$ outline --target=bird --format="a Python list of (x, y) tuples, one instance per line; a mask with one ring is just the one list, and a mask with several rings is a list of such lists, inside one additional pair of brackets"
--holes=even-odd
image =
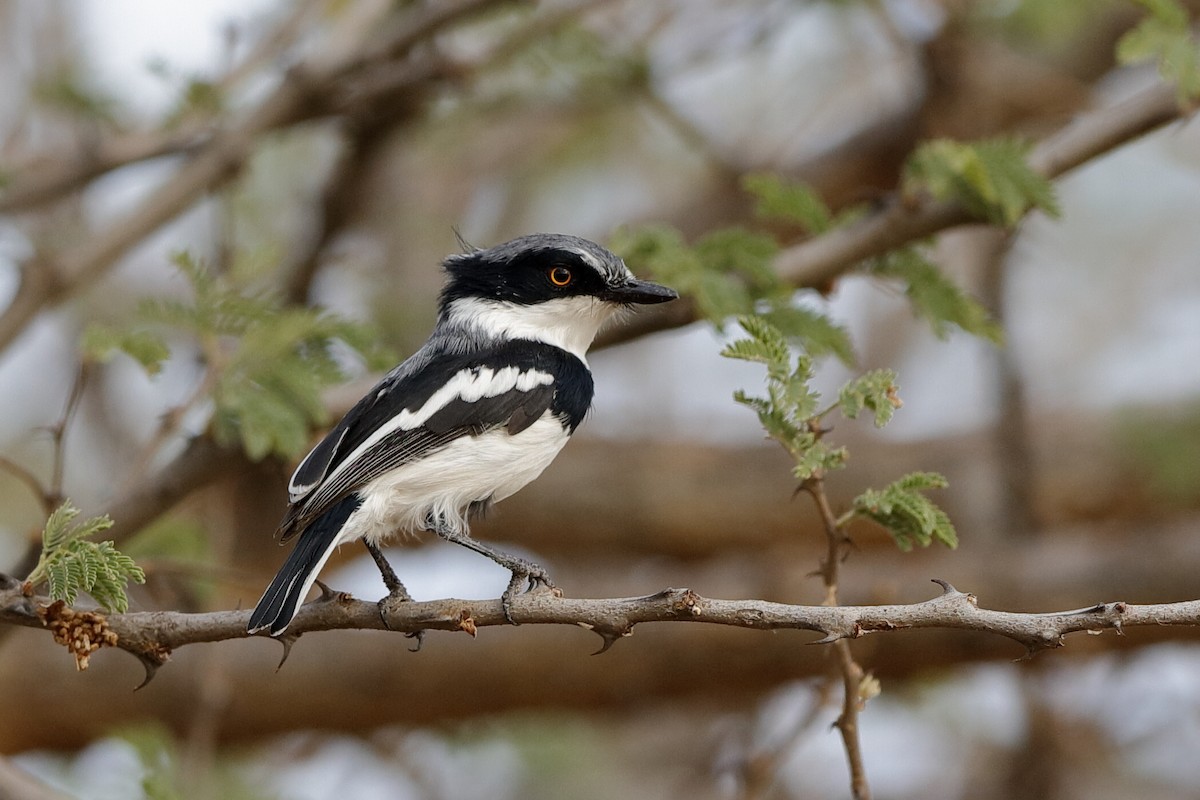
[(534, 233), (485, 249), (468, 247), (443, 261), (446, 281), (440, 295), (436, 323), (427, 341), (361, 398), (297, 466), (288, 483), (288, 506), (277, 533), (282, 543), (296, 537), (297, 543), (251, 613), (246, 630), (278, 636), (286, 631), (331, 554), (341, 545), (362, 539), (380, 570), (390, 598), (411, 599), (379, 548), (383, 544), (427, 531), (486, 556), (512, 573), (501, 599), (505, 617), (512, 623), (511, 603), (523, 588), (555, 587), (544, 569), (535, 563), (494, 549), (470, 536), (469, 521), (537, 478), (560, 451), (590, 410), (595, 389), (586, 353), (602, 326), (624, 309), (674, 300), (679, 294), (669, 287), (636, 278), (620, 257), (590, 240), (567, 234)]

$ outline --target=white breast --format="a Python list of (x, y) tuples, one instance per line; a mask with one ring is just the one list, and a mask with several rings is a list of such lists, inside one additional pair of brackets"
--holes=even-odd
[(499, 501), (511, 495), (536, 478), (550, 464), (569, 438), (561, 423), (548, 410), (537, 422), (514, 436), (501, 427), (477, 436), (456, 439), (442, 449), (415, 462), (403, 465), (376, 478), (358, 491), (364, 504), (350, 516), (339, 537), (340, 544), (364, 537), (374, 543), (419, 531), (431, 515), (457, 530), (467, 531), (466, 511), (472, 503), (489, 499)]

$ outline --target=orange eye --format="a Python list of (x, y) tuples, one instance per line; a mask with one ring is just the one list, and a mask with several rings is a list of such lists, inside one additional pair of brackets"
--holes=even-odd
[(549, 270), (548, 275), (551, 282), (558, 287), (564, 287), (570, 284), (573, 278), (571, 271), (567, 268), (562, 266), (555, 266)]

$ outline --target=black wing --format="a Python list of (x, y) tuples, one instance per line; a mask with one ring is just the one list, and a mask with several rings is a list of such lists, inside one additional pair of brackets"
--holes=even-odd
[[(480, 353), (437, 357), (412, 374), (386, 378), (354, 407), (298, 466), (289, 487), (292, 502), (278, 530), (283, 541), (301, 531), (353, 491), (390, 470), (420, 458), (462, 436), (475, 435), (502, 426), (514, 435), (529, 427), (549, 409), (559, 413), (565, 426), (575, 428), (591, 401), (591, 375), (577, 358), (556, 348), (527, 342)], [(561, 396), (571, 399), (571, 408), (556, 408), (559, 384), (566, 377), (576, 389)], [(580, 410), (578, 384), (586, 383), (586, 398)], [(466, 387), (461, 391), (447, 391), (452, 386)]]

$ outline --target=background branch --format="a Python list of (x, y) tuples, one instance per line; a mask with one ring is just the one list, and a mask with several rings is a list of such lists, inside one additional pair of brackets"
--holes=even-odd
[[(784, 280), (798, 287), (825, 289), (833, 280), (862, 261), (960, 225), (981, 222), (961, 204), (925, 199), (913, 205), (894, 194), (881, 201), (876, 210), (861, 220), (785, 249), (775, 258), (775, 269)], [(1125, 101), (1086, 113), (1039, 143), (1028, 156), (1031, 168), (1051, 180), (1155, 129), (1180, 118), (1183, 113), (1172, 86), (1157, 83)], [(602, 336), (596, 347), (615, 344), (658, 331), (684, 326), (698, 318), (695, 304), (678, 302), (639, 316)]]
[(25, 265), (15, 297), (0, 318), (0, 352), (7, 348), (45, 306), (54, 305), (90, 286), (108, 271), (129, 249), (189, 207), (201, 196), (237, 174), (266, 133), (329, 113), (351, 97), (351, 108), (364, 112), (381, 103), (395, 102), (395, 94), (411, 90), (416, 84), (451, 76), (460, 77), (462, 72), (436, 54), (427, 55), (418, 66), (405, 61), (402, 77), (372, 88), (357, 88), (362, 74), (373, 75), (377, 59), (400, 60), (421, 42), (466, 17), (498, 4), (497, 0), (463, 0), (457, 3), (440, 5), (402, 27), (378, 45), (369, 56), (356, 55), (331, 64), (318, 63), (292, 68), (271, 95), (236, 124), (195, 149), (175, 175), (150, 195), (138, 208), (73, 250)]

